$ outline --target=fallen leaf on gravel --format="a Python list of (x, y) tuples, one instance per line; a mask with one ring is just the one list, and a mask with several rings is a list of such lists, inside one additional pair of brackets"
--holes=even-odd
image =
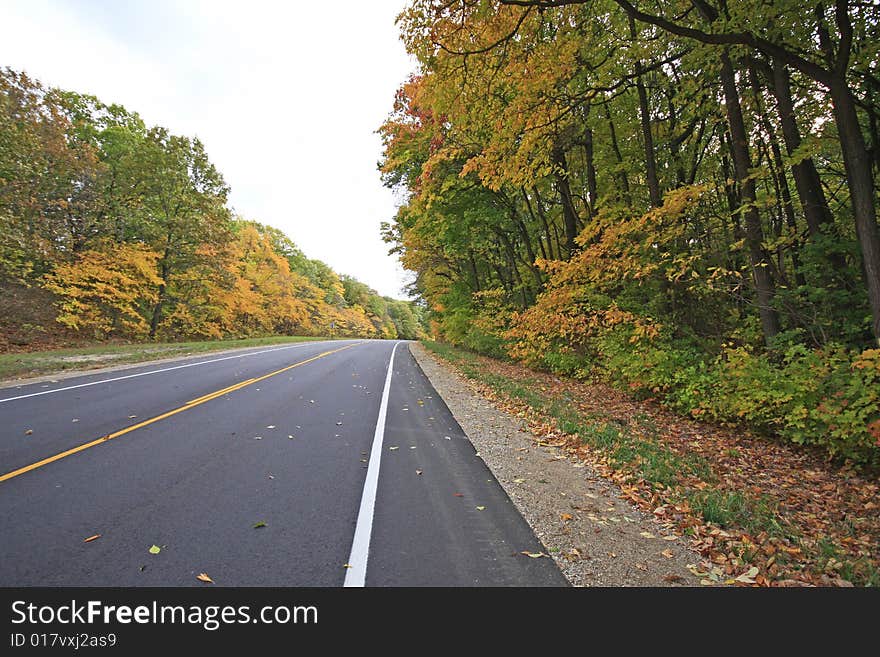
[(563, 521), (571, 521), (574, 517), (570, 514), (566, 513), (562, 513), (559, 518)]
[(673, 553), (670, 549), (666, 549), (661, 552), (662, 555), (667, 558), (673, 558), (674, 554)]
[(656, 538), (656, 536), (649, 532), (645, 531), (641, 532), (640, 533), (640, 537), (641, 536), (648, 539), (652, 539)]
[(525, 479), (519, 478), (513, 480), (513, 483), (522, 484), (520, 483), (525, 483)]
[(85, 538), (83, 542), (87, 543), (96, 540), (102, 536), (101, 534), (96, 534), (89, 537)]
[(662, 540), (669, 541), (673, 541), (677, 540), (677, 537), (673, 535), (673, 536), (668, 535), (666, 536), (661, 536)]
[(200, 573), (200, 574), (196, 576), (196, 579), (206, 583), (213, 583), (213, 581), (211, 577), (210, 577), (205, 573)]
[(527, 551), (523, 551), (520, 553), (534, 559), (545, 557), (549, 558), (549, 555), (545, 554), (542, 552), (534, 553)]
[(256, 523), (253, 526), (254, 529), (262, 528), (267, 526), (265, 522), (264, 521), (260, 521)]
[(635, 567), (638, 569), (642, 571), (646, 571), (649, 569), (648, 568), (647, 564), (637, 563), (636, 562)]
[(756, 567), (751, 567), (747, 572), (742, 574), (735, 578), (735, 581), (742, 583), (753, 584), (755, 583), (755, 578), (758, 574), (760, 570)]
[(685, 581), (684, 577), (674, 574), (671, 574), (664, 576), (663, 580), (668, 583), (680, 583)]
[(152, 545), (148, 550), (150, 554), (158, 554), (162, 551), (160, 547), (156, 545)]

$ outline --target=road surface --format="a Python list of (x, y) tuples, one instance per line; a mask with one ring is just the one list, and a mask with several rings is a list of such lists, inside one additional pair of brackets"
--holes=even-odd
[(195, 577), (206, 572), (218, 586), (565, 586), (566, 582), (551, 558), (525, 556), (543, 549), (415, 362), (405, 341), (326, 341), (246, 350), (0, 389), (0, 586), (206, 586)]

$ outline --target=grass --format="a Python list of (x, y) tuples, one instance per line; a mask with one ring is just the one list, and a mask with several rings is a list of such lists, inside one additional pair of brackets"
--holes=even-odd
[[(751, 496), (738, 491), (727, 491), (717, 486), (718, 481), (709, 462), (699, 454), (676, 452), (660, 439), (657, 426), (646, 416), (635, 417), (624, 423), (611, 419), (584, 415), (577, 407), (575, 402), (566, 396), (556, 397), (541, 389), (535, 380), (510, 378), (491, 372), (480, 366), (478, 355), (444, 344), (426, 341), (422, 343), (426, 348), (459, 367), (466, 376), (488, 385), (499, 395), (525, 403), (532, 409), (555, 420), (558, 428), (565, 433), (576, 436), (595, 451), (608, 457), (615, 468), (642, 479), (658, 490), (675, 489), (680, 497), (688, 500), (694, 510), (701, 514), (705, 520), (724, 528), (738, 527), (755, 533), (765, 531), (772, 535), (791, 535), (791, 529), (784, 526), (770, 499), (764, 496)], [(702, 481), (706, 486), (698, 490), (687, 486), (688, 479)]]
[(81, 348), (10, 354), (0, 354), (0, 380), (7, 380), (43, 374), (57, 373), (69, 370), (82, 370), (115, 365), (139, 362), (232, 349), (317, 340), (327, 338), (291, 336), (272, 336), (257, 338), (171, 343), (150, 343), (99, 345)]

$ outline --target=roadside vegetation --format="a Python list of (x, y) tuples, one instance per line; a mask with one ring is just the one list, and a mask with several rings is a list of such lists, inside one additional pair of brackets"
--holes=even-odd
[(820, 450), (804, 448), (697, 420), (682, 418), (652, 401), (636, 400), (603, 384), (592, 384), (533, 370), (437, 342), (423, 342), (428, 349), (452, 365), (498, 406), (522, 418), (540, 442), (565, 448), (572, 457), (585, 460), (620, 487), (623, 496), (660, 519), (673, 522), (705, 559), (694, 571), (707, 584), (731, 583), (745, 572), (752, 574), (739, 582), (760, 585), (880, 585), (880, 523), (877, 476), (827, 462)]
[(603, 381), (643, 399), (655, 398), (685, 416), (708, 419), (822, 449), (835, 458), (874, 467), (880, 464), (880, 243), (876, 209), (880, 192), (880, 98), (876, 67), (880, 30), (874, 5), (850, 2), (671, 2), (569, 1), (411, 0), (399, 18), (401, 37), (421, 69), (401, 86), (382, 132), (384, 140), (383, 176), (404, 201), (385, 233), (406, 267), (417, 273), (415, 287), (428, 304), (434, 338), (586, 381)]

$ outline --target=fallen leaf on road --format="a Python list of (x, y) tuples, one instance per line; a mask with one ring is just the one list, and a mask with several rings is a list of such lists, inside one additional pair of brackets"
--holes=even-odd
[(313, 400), (309, 400), (310, 405), (311, 404), (313, 404), (316, 402)]
[(292, 439), (290, 440), (294, 439), (294, 436), (293, 435), (288, 435), (288, 439)]
[(342, 566), (347, 569), (349, 569), (353, 567), (349, 564), (347, 563)]
[(523, 551), (520, 553), (534, 559), (545, 557), (549, 558), (549, 555), (546, 554), (542, 552), (534, 553), (527, 551)]
[(211, 577), (210, 577), (205, 573), (201, 573), (196, 576), (196, 579), (206, 583), (213, 583), (213, 581)]
[(410, 449), (416, 449), (416, 446), (410, 446)]
[(72, 421), (74, 423), (79, 422), (79, 419), (77, 418), (73, 418)]
[(130, 415), (129, 414), (128, 419), (133, 419), (137, 418), (137, 415)]
[(274, 429), (276, 428), (275, 425), (269, 425), (265, 428), (270, 429)]
[(262, 437), (260, 436), (255, 436), (254, 439), (257, 440), (262, 440)]
[(96, 534), (85, 538), (83, 542), (87, 543), (96, 540), (102, 536), (101, 534)]
[(451, 437), (449, 436), (444, 436), (444, 439), (449, 440), (451, 440)]
[(392, 446), (388, 448), (393, 451), (394, 450), (398, 450), (399, 448), (399, 446)]
[(33, 434), (33, 430), (32, 429), (28, 429), (24, 432), (26, 436), (27, 435), (31, 435)]
[(342, 424), (342, 422), (341, 421), (337, 421), (336, 424), (337, 426), (341, 426)]
[(421, 470), (416, 470), (416, 474), (418, 475), (422, 475), (423, 471)]
[(481, 511), (485, 510), (486, 507), (484, 506), (476, 506), (476, 510)]
[(254, 529), (262, 528), (267, 526), (265, 522), (264, 521), (260, 521), (256, 523), (253, 526)]
[(465, 496), (461, 493), (460, 493), (457, 492), (452, 494), (456, 497), (461, 497)]
[(150, 554), (158, 554), (162, 551), (160, 547), (156, 545), (152, 545), (148, 550)]

